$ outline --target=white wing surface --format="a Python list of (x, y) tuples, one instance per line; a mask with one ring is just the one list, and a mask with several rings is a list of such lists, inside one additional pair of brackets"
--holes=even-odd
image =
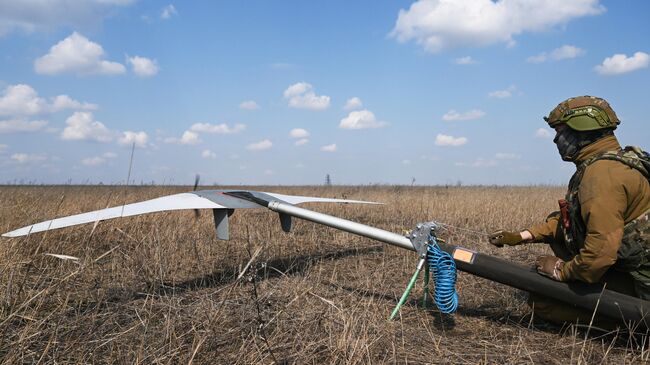
[[(110, 219), (163, 211), (194, 209), (225, 209), (258, 208), (267, 207), (264, 203), (256, 203), (245, 196), (227, 195), (234, 191), (217, 190), (205, 190), (189, 193), (175, 194), (141, 202), (64, 217), (54, 219), (17, 229), (2, 235), (4, 237), (17, 237), (39, 232)], [(274, 198), (292, 204), (297, 204), (310, 202), (382, 204), (378, 203), (353, 200), (312, 197), (287, 195), (272, 193), (265, 193), (249, 191), (240, 191), (251, 197)]]
[(383, 203), (353, 200), (339, 199), (328, 198), (310, 197), (302, 196), (286, 195), (274, 193), (265, 192), (263, 193), (294, 205), (303, 203), (312, 202), (337, 203), (343, 203), (366, 204), (376, 204), (383, 205)]
[(181, 193), (141, 202), (74, 215), (46, 221), (11, 231), (2, 235), (4, 237), (16, 237), (38, 232), (104, 220), (116, 218), (163, 211), (191, 209), (208, 209), (225, 208), (225, 207), (207, 199), (191, 193)]

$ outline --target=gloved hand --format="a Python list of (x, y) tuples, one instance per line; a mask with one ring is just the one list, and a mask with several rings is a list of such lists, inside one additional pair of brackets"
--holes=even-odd
[(494, 232), (489, 235), (489, 242), (497, 247), (503, 247), (504, 245), (513, 246), (517, 245), (525, 241), (519, 232), (513, 232), (500, 230), (495, 232)]
[(535, 263), (537, 271), (540, 274), (548, 277), (557, 281), (563, 281), (561, 271), (563, 267), (565, 262), (561, 259), (557, 257), (548, 255), (544, 255), (537, 258)]

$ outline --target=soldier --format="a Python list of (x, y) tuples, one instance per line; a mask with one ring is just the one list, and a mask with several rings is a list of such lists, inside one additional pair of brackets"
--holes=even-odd
[[(622, 150), (613, 132), (620, 122), (610, 105), (604, 99), (588, 96), (581, 96), (564, 100), (543, 119), (557, 132), (554, 141), (563, 160), (575, 163), (576, 171), (570, 181), (565, 199), (559, 201), (559, 211), (550, 214), (545, 222), (520, 232), (496, 231), (489, 236), (489, 242), (498, 247), (511, 246), (534, 242), (548, 243), (556, 256), (538, 256), (536, 263), (537, 272), (559, 282), (578, 281), (605, 284), (606, 288), (650, 301), (650, 163), (649, 155), (637, 148), (628, 147)], [(546, 297), (530, 294), (529, 301), (536, 315), (553, 322), (572, 322), (589, 323), (592, 313)]]

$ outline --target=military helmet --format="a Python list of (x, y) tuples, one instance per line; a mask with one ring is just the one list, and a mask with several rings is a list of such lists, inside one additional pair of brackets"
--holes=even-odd
[(567, 99), (561, 103), (549, 113), (548, 117), (544, 117), (544, 120), (553, 128), (561, 124), (565, 124), (572, 129), (578, 131), (590, 131), (608, 128), (615, 129), (620, 121), (607, 101), (601, 98), (590, 96), (580, 96)]

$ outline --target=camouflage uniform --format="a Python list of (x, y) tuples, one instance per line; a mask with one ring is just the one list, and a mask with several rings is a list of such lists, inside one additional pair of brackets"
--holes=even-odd
[[(646, 170), (636, 168), (621, 160), (606, 158), (602, 156), (623, 152), (615, 136), (609, 135), (585, 146), (579, 150), (575, 159), (577, 170), (569, 185), (566, 199), (560, 203), (561, 211), (550, 214), (545, 223), (526, 229), (533, 235), (533, 242), (548, 242), (556, 256), (566, 261), (561, 270), (562, 281), (582, 281), (590, 283), (603, 282), (608, 289), (650, 300), (650, 224), (648, 220), (650, 212), (650, 186)], [(537, 295), (531, 295), (529, 302), (539, 316), (552, 321), (588, 323), (592, 313), (568, 304)], [(561, 103), (551, 114), (547, 120), (552, 120), (554, 112), (563, 108)]]

